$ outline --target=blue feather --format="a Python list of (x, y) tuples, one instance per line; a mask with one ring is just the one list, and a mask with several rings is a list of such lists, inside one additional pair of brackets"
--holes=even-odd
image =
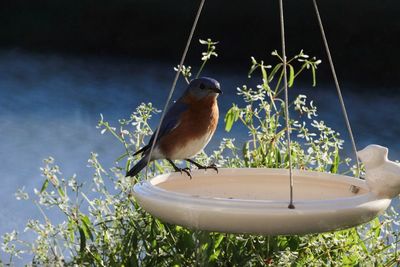
[[(183, 103), (180, 98), (178, 101), (173, 104), (167, 112), (161, 125), (159, 133), (157, 139), (156, 143), (164, 136), (166, 135), (179, 125), (182, 113), (183, 113), (188, 109), (188, 105), (184, 103)], [(154, 138), (156, 131), (155, 131), (150, 140), (148, 144), (150, 148), (154, 139)]]
[[(171, 131), (178, 126), (182, 113), (186, 111), (188, 107), (186, 104), (179, 100), (173, 104), (167, 112), (161, 125), (158, 137), (157, 138), (157, 142), (164, 136), (168, 134)], [(146, 165), (148, 161), (148, 154), (155, 136), (155, 132), (154, 132), (148, 144), (133, 155), (136, 155), (142, 152), (145, 156), (125, 175), (128, 177), (133, 177), (141, 171)]]

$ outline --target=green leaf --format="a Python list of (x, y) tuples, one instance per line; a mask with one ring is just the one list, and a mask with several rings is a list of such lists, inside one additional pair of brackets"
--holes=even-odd
[(119, 156), (115, 161), (116, 162), (118, 162), (124, 158), (128, 156), (129, 156), (128, 152), (125, 152), (125, 153)]
[(76, 225), (74, 221), (70, 219), (68, 222), (68, 227), (69, 237), (71, 242), (74, 242), (75, 234), (75, 227)]
[(81, 215), (80, 218), (82, 222), (83, 229), (86, 236), (87, 237), (88, 237), (93, 241), (94, 239), (92, 233), (90, 229), (92, 226), (92, 225), (87, 215)]
[(215, 249), (219, 247), (220, 244), (224, 238), (224, 234), (220, 234), (217, 240), (215, 241), (214, 246)]
[(316, 85), (316, 71), (314, 66), (312, 64), (311, 68), (312, 72), (313, 83), (312, 86), (315, 87)]
[(65, 195), (64, 190), (60, 187), (62, 186), (58, 186), (57, 189), (58, 192), (61, 197), (65, 197)]
[(339, 166), (340, 162), (340, 158), (338, 149), (336, 149), (335, 152), (333, 163), (330, 169), (330, 172), (333, 173), (337, 173), (338, 171)]
[(158, 172), (163, 172), (164, 170), (164, 168), (156, 161), (154, 161), (155, 166)]
[(248, 78), (251, 78), (251, 74), (260, 66), (257, 65), (252, 65), (252, 66), (249, 72), (248, 73)]
[(365, 243), (364, 242), (366, 241), (362, 240), (362, 239), (357, 230), (354, 227), (353, 232), (354, 230), (354, 235), (358, 236), (357, 237), (357, 243), (358, 241), (361, 246), (364, 252), (368, 255), (369, 253)]
[(246, 167), (249, 167), (250, 165), (250, 160), (249, 145), (249, 141), (248, 141), (243, 144), (243, 159)]
[(289, 76), (288, 87), (292, 87), (294, 82), (294, 75), (295, 77), (294, 71), (294, 67), (292, 65), (288, 64), (289, 68)]
[(267, 73), (265, 68), (266, 68), (262, 63), (261, 67), (262, 77), (266, 84), (267, 81), (268, 83), (268, 78)]
[(273, 79), (275, 75), (278, 71), (283, 65), (284, 64), (280, 63), (276, 65), (272, 70), (269, 76), (269, 78), (268, 82), (271, 82)]
[(225, 130), (228, 132), (232, 129), (233, 123), (237, 121), (239, 117), (239, 111), (236, 106), (233, 106), (226, 114), (224, 121), (225, 121)]
[(288, 238), (288, 245), (292, 251), (294, 251), (298, 250), (298, 249), (300, 245), (300, 239), (296, 236), (292, 236)]
[(40, 193), (42, 193), (47, 189), (49, 182), (49, 181), (50, 180), (46, 179), (43, 184), (41, 188)]
[(213, 262), (217, 260), (221, 252), (222, 251), (218, 249), (217, 251), (216, 249), (212, 255), (210, 255), (209, 260), (209, 262)]
[(240, 110), (236, 109), (235, 108), (234, 117), (234, 121), (236, 122), (239, 118)]
[(85, 252), (86, 244), (86, 238), (85, 233), (82, 227), (78, 226), (78, 228), (80, 236), (80, 253), (84, 254), (83, 253)]
[(127, 173), (130, 169), (131, 163), (131, 160), (128, 158), (127, 162), (126, 160), (125, 170)]
[(375, 237), (378, 238), (380, 236), (381, 232), (381, 224), (379, 218), (380, 217), (376, 217), (372, 222), (373, 222), (373, 226), (372, 228), (375, 232)]
[(282, 162), (281, 152), (280, 151), (278, 147), (275, 147), (275, 155), (276, 167), (279, 168)]
[(234, 116), (233, 118), (232, 110), (230, 110), (226, 113), (225, 117), (224, 122), (225, 120), (225, 131), (228, 132), (230, 131), (233, 125), (234, 121)]

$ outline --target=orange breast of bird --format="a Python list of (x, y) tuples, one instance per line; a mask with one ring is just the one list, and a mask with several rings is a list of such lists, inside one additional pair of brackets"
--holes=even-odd
[(216, 98), (212, 96), (206, 97), (200, 100), (198, 100), (191, 96), (188, 96), (181, 100), (184, 102), (190, 107), (182, 115), (179, 125), (167, 135), (160, 140), (160, 149), (167, 158), (174, 159), (181, 159), (192, 156), (200, 151), (209, 141), (216, 129), (218, 122), (219, 112)]

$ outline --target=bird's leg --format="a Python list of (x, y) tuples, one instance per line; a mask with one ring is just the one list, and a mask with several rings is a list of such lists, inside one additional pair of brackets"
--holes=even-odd
[(218, 169), (216, 165), (214, 163), (208, 166), (204, 166), (198, 163), (193, 160), (189, 159), (184, 159), (194, 165), (199, 169), (203, 169), (205, 170), (210, 169), (214, 169), (218, 174)]
[(190, 169), (188, 168), (180, 168), (176, 166), (172, 160), (168, 159), (167, 159), (168, 161), (172, 166), (176, 172), (180, 172), (182, 175), (182, 172), (185, 172), (190, 178), (191, 180), (192, 178), (192, 177), (190, 173)]

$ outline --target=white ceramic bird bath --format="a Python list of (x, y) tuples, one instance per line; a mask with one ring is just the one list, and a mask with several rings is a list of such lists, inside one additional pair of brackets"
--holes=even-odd
[[(205, 171), (201, 170), (192, 171), (192, 181), (185, 175), (178, 173), (160, 175), (150, 180), (136, 184), (134, 188), (134, 195), (141, 206), (147, 211), (163, 221), (188, 227), (188, 228), (231, 233), (247, 233), (273, 235), (315, 233), (347, 228), (367, 222), (383, 212), (390, 205), (394, 186), (397, 195), (400, 191), (400, 165), (393, 169), (397, 176), (397, 181), (393, 176), (384, 173), (385, 169), (381, 171), (381, 180), (387, 183), (382, 175), (389, 175), (393, 186), (388, 191), (384, 190), (380, 186), (376, 186), (371, 190), (368, 183), (363, 180), (341, 175), (308, 171), (294, 170), (294, 199), (295, 209), (288, 209), (288, 169), (220, 169), (218, 174), (212, 170)], [(362, 155), (378, 154), (375, 148), (371, 146), (362, 151)], [(365, 162), (367, 169), (367, 181), (368, 179), (368, 166), (371, 162)], [(382, 165), (378, 164), (378, 172)], [(387, 158), (383, 163), (388, 164)], [(374, 189), (379, 188), (379, 192)]]

